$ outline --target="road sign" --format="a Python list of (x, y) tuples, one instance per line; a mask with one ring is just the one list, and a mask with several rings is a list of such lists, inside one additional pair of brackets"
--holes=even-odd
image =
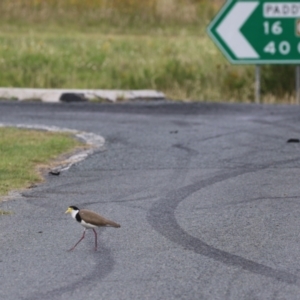
[(207, 31), (209, 35), (231, 63), (240, 64), (300, 64), (300, 0), (290, 0), (286, 1), (280, 0), (246, 0), (231, 0), (226, 3), (208, 27)]

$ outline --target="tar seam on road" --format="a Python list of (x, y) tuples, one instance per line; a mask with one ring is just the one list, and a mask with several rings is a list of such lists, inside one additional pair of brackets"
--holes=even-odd
[[(207, 244), (199, 239), (192, 236), (183, 230), (179, 225), (175, 217), (175, 212), (178, 205), (190, 195), (202, 189), (217, 183), (245, 174), (259, 171), (267, 168), (270, 165), (266, 165), (258, 168), (249, 169), (245, 171), (239, 169), (228, 172), (224, 172), (207, 179), (201, 180), (197, 182), (169, 192), (151, 207), (147, 215), (147, 220), (154, 229), (162, 235), (171, 241), (182, 246), (187, 249), (220, 262), (226, 265), (239, 267), (244, 270), (290, 284), (300, 285), (300, 278), (294, 274), (272, 268), (242, 257), (216, 248)], [(290, 162), (299, 161), (299, 159), (292, 159), (278, 162), (276, 163), (280, 165)]]

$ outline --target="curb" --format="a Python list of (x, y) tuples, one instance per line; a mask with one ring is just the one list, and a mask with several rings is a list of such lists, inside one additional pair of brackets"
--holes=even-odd
[[(54, 126), (26, 124), (0, 123), (0, 127), (11, 127), (31, 129), (38, 130), (43, 130), (53, 132), (60, 132), (69, 133), (73, 135), (77, 138), (84, 141), (86, 145), (90, 146), (90, 148), (82, 150), (65, 158), (65, 159), (59, 162), (56, 167), (49, 169), (49, 173), (53, 175), (59, 175), (60, 172), (68, 170), (71, 166), (80, 162), (84, 160), (89, 156), (99, 150), (104, 150), (105, 139), (101, 136), (90, 132), (80, 131), (72, 129), (66, 128), (62, 128)], [(22, 197), (22, 189), (20, 190), (14, 190), (10, 191), (8, 195), (0, 197), (0, 202), (5, 202), (9, 200), (19, 198), (17, 197)]]
[(102, 90), (94, 89), (96, 90), (86, 89), (45, 89), (23, 88), (0, 88), (0, 99), (15, 99), (19, 101), (29, 101), (36, 100), (44, 102), (48, 102), (52, 103), (59, 102), (70, 102), (99, 101), (108, 101), (112, 102), (123, 101), (138, 100), (142, 99), (149, 100), (164, 100), (165, 98), (164, 93), (158, 91), (152, 90)]
[(62, 128), (55, 126), (38, 125), (30, 124), (22, 124), (4, 123), (0, 123), (0, 127), (11, 127), (28, 129), (49, 131), (50, 132), (58, 132), (67, 133), (71, 134), (80, 140), (82, 140), (86, 145), (90, 146), (90, 148), (82, 150), (76, 154), (72, 154), (61, 162), (60, 161), (59, 167), (56, 167), (55, 170), (64, 171), (69, 169), (72, 165), (77, 163), (83, 160), (96, 151), (104, 148), (105, 140), (102, 136), (89, 132), (82, 131), (66, 128)]

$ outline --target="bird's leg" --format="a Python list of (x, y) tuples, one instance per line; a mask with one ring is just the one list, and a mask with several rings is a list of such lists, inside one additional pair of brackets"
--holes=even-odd
[(95, 236), (95, 251), (97, 251), (97, 233), (95, 229), (93, 227), (93, 229)]
[(85, 235), (85, 233), (86, 229), (85, 228), (82, 236), (78, 242), (70, 249), (67, 251), (71, 251), (74, 250), (77, 245), (84, 239)]

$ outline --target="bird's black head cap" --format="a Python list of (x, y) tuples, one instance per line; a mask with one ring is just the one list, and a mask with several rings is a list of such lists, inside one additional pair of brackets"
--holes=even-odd
[(79, 208), (75, 206), (68, 206), (74, 210), (79, 210)]

